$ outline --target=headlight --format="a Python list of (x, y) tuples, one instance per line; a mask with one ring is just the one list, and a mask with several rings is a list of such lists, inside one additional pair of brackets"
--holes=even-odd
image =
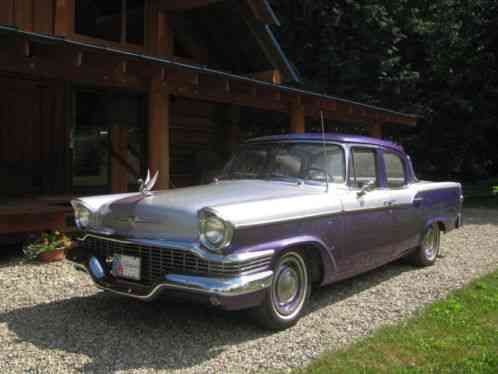
[(200, 237), (201, 243), (211, 251), (220, 252), (224, 248), (230, 244), (232, 238), (233, 232), (232, 226), (224, 221), (213, 213), (209, 211), (203, 211), (199, 214), (200, 222)]
[(76, 201), (72, 201), (71, 203), (73, 207), (75, 216), (75, 222), (78, 229), (83, 230), (87, 228), (90, 226), (92, 218), (92, 213), (90, 209), (89, 209), (80, 202)]

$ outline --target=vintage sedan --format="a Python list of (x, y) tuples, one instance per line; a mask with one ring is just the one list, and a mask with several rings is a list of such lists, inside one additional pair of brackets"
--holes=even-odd
[(438, 257), (441, 232), (447, 232), (462, 225), (462, 192), (460, 183), (418, 181), (410, 159), (398, 144), (365, 137), (328, 134), (294, 134), (254, 139), (242, 145), (215, 181), (208, 185), (164, 191), (152, 191), (149, 179), (138, 193), (80, 198), (72, 201), (78, 226), (83, 233), (78, 246), (68, 254), (68, 259), (91, 276), (97, 287), (114, 293), (147, 301), (160, 295), (183, 296), (229, 310), (250, 308), (261, 323), (270, 328), (281, 329), (292, 325), (302, 316), (313, 285), (322, 286), (369, 270), (403, 257), (420, 266), (431, 266)]

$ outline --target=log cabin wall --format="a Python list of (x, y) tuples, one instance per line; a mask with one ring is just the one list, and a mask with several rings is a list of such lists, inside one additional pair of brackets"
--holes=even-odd
[(175, 187), (181, 187), (198, 184), (206, 181), (209, 177), (209, 171), (215, 169), (219, 159), (217, 143), (220, 142), (218, 131), (219, 126), (213, 119), (216, 108), (216, 104), (176, 97), (172, 99), (172, 104), (170, 132), (171, 149), (170, 154), (171, 176), (171, 185)]
[(55, 0), (2, 0), (0, 3), (0, 24), (12, 25), (24, 30), (50, 34), (54, 34), (54, 18)]
[(68, 182), (67, 175), (69, 156), (66, 145), (67, 131), (64, 119), (64, 85), (59, 82), (43, 80), (17, 75), (0, 73), (0, 151), (0, 179), (7, 182), (0, 185), (0, 193), (4, 196), (23, 196), (37, 194), (57, 194), (62, 193), (66, 190)]

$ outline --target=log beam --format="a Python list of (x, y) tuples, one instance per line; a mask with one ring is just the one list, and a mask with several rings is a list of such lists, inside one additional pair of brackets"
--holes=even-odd
[(369, 136), (375, 138), (382, 139), (383, 135), (383, 131), (382, 124), (380, 123), (369, 124)]
[(224, 0), (161, 0), (159, 6), (161, 10), (170, 12), (183, 11), (199, 7), (207, 6), (207, 5), (218, 2), (222, 1)]
[(55, 15), (55, 28), (54, 26), (55, 35), (63, 37), (67, 37), (71, 35), (74, 31), (74, 17), (75, 13), (74, 0), (56, 0)]
[(123, 163), (128, 161), (128, 137), (127, 128), (125, 127), (114, 124), (111, 129), (111, 147), (112, 151), (111, 158), (111, 193), (123, 193), (128, 192), (128, 171)]
[(290, 133), (303, 133), (306, 131), (305, 116), (305, 111), (304, 106), (299, 99), (298, 101), (292, 102), (289, 109), (290, 117)]
[(156, 78), (151, 81), (149, 92), (149, 126), (148, 133), (149, 163), (149, 168), (152, 174), (159, 170), (159, 178), (155, 189), (169, 189), (170, 172), (170, 95), (160, 78)]

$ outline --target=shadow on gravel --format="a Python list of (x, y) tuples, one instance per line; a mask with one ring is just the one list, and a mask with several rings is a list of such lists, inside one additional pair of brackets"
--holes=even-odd
[(21, 246), (8, 246), (0, 245), (0, 268), (4, 267), (5, 266), (10, 266), (13, 262), (20, 261), (22, 260), (23, 256), (22, 250)]
[[(225, 346), (230, 346), (268, 336), (272, 334), (257, 327), (245, 312), (225, 312), (202, 306), (176, 302), (158, 301), (148, 304), (103, 293), (90, 296), (74, 298), (20, 309), (0, 315), (0, 323), (5, 323), (10, 331), (16, 334), (19, 340), (32, 344), (40, 349), (57, 350), (88, 356), (90, 363), (79, 370), (83, 372), (107, 372), (121, 370), (146, 369), (187, 369), (216, 357), (225, 350)], [(400, 263), (394, 263), (347, 281), (315, 291), (311, 301), (310, 313), (325, 306), (346, 298), (414, 268)]]

